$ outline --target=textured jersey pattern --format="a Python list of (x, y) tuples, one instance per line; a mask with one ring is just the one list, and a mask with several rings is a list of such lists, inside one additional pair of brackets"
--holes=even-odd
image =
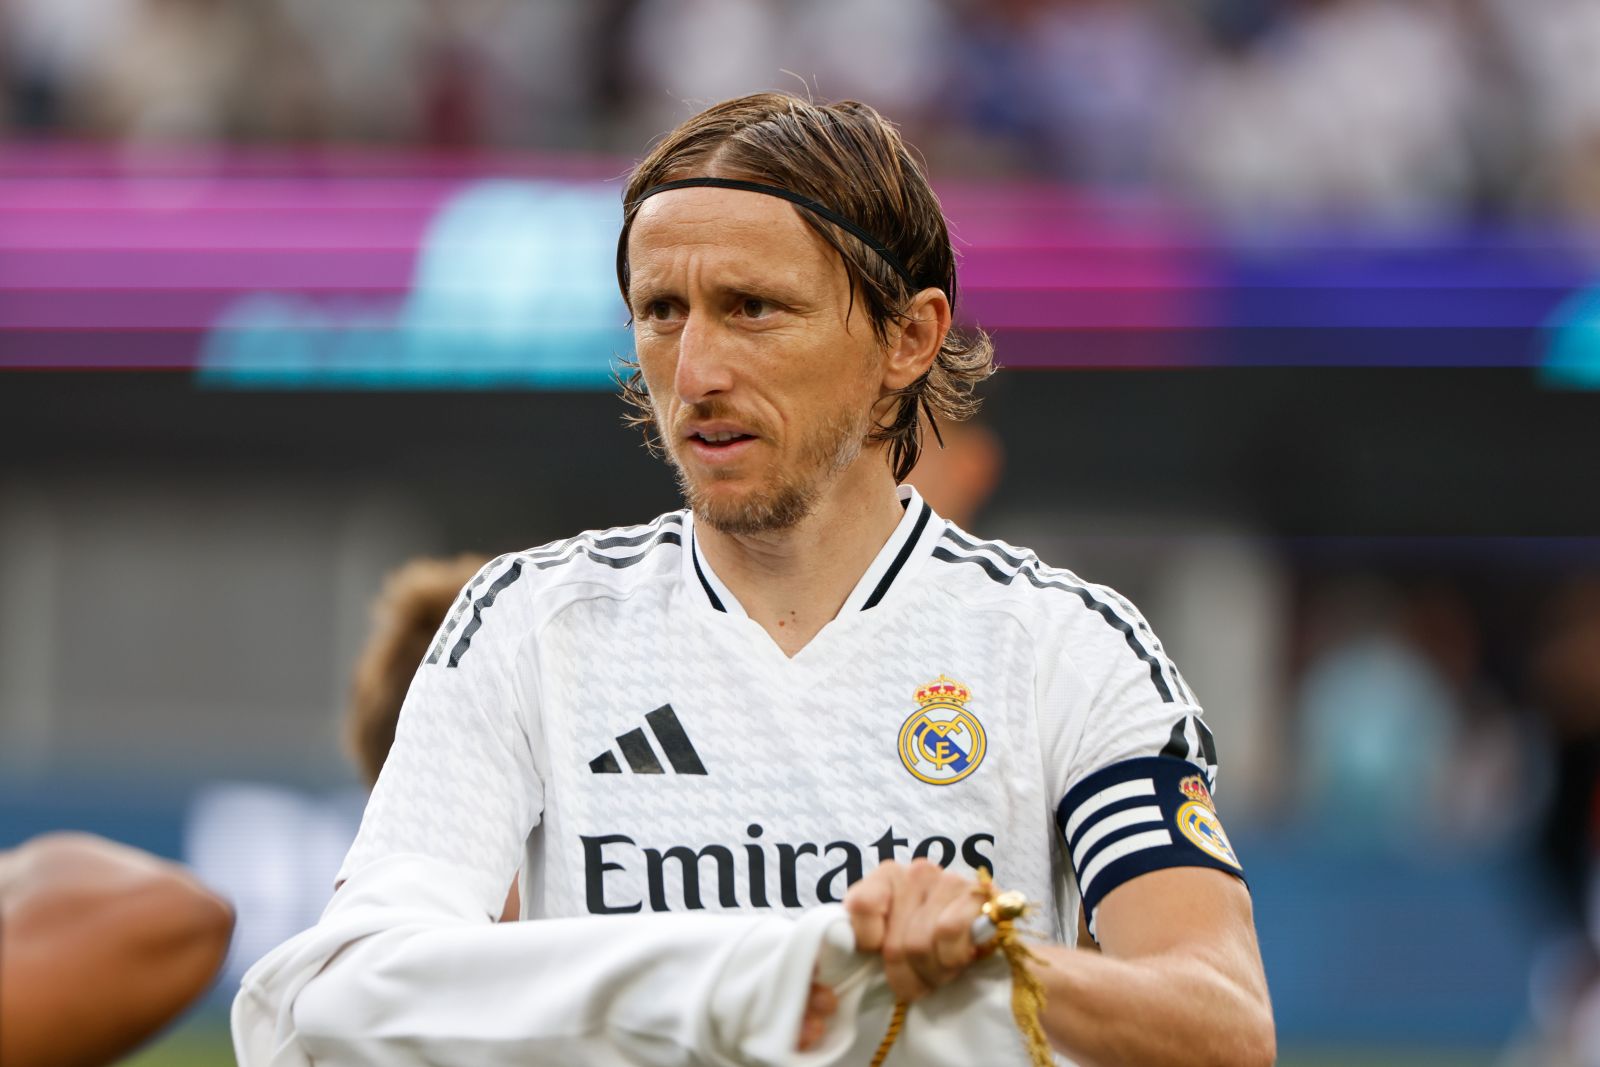
[(587, 534), (493, 561), (464, 591), (408, 695), (397, 740), (343, 873), (393, 853), (419, 853), (452, 863), (494, 913), (520, 864), (532, 913), (551, 916), (740, 908), (796, 909), (840, 899), (848, 884), (885, 859), (927, 858), (957, 869), (991, 866), (999, 883), (1055, 904), (1049, 925), (1058, 936), (1077, 920), (1055, 811), (1073, 784), (1118, 761), (1177, 754), (1211, 776), (1216, 761), (1192, 694), (1144, 619), (1116, 593), (1045, 565), (1025, 550), (973, 538), (936, 516), (907, 491), (905, 517), (837, 618), (794, 658), (785, 657), (695, 552), (692, 515), (672, 512), (647, 525)]

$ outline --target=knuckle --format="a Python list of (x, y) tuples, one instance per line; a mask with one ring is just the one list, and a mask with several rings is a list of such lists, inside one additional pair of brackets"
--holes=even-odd
[(930, 987), (913, 972), (908, 969), (898, 969), (886, 974), (891, 988), (899, 999), (910, 1002), (919, 999), (930, 991)]
[(847, 909), (879, 907), (890, 896), (890, 889), (883, 879), (869, 876), (852, 884), (846, 891), (843, 902)]

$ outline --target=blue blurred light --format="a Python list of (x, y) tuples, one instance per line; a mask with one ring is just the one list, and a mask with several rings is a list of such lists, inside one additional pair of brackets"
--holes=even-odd
[(1541, 378), (1544, 383), (1557, 388), (1600, 390), (1600, 282), (1575, 293), (1561, 304), (1550, 318), (1550, 336), (1541, 370)]
[(206, 384), (251, 387), (408, 388), (605, 388), (611, 384), (618, 354), (627, 352), (626, 312), (614, 284), (614, 248), (621, 221), (620, 203), (608, 187), (544, 181), (490, 180), (470, 185), (448, 200), (432, 219), (420, 247), (410, 292), (400, 304), (371, 300), (336, 303), (288, 293), (257, 293), (239, 299), (224, 312), (204, 341), (199, 376)]

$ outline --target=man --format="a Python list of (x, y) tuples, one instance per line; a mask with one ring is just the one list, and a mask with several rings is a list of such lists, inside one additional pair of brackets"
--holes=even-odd
[(119, 1060), (176, 1017), (207, 989), (224, 960), (233, 928), (233, 909), (182, 868), (140, 851), (87, 834), (53, 833), (29, 840), (13, 850), (0, 851), (0, 1063), (10, 1067), (89, 1067)]
[[(241, 1064), (395, 1062), (848, 1063), (849, 1028), (868, 1025), (859, 983), (836, 979), (823, 946), (836, 919), (872, 954), (896, 996), (928, 1007), (905, 1028), (982, 1026), (993, 1014), (965, 995), (982, 869), (1045, 906), (1052, 933), (1101, 949), (1040, 948), (1046, 1034), (1059, 1052), (1083, 1064), (1270, 1064), (1273, 1027), (1240, 868), (1209, 802), (1215, 752), (1191, 694), (1140, 616), (1114, 593), (949, 525), (900, 482), (916, 463), (925, 418), (963, 418), (972, 386), (992, 371), (989, 343), (951, 332), (955, 262), (938, 203), (896, 132), (870, 108), (762, 94), (716, 105), (669, 134), (635, 170), (627, 186), (617, 274), (632, 313), (638, 372), (627, 392), (677, 473), (689, 507), (641, 527), (585, 535), (493, 561), (467, 586), (416, 675), (393, 747), (323, 923), (258, 965), (234, 1009)], [(507, 877), (525, 861), (525, 913), (543, 920), (491, 926)], [(901, 1058), (946, 1063), (937, 1041)]]

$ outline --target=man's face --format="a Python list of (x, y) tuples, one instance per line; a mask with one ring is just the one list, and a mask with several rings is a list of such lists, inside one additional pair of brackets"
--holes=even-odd
[(656, 195), (642, 205), (629, 235), (630, 293), (636, 349), (661, 436), (696, 517), (725, 532), (752, 533), (790, 527), (809, 514), (823, 494), (857, 463), (883, 383), (883, 356), (860, 300), (851, 315), (849, 279), (835, 252), (781, 199), (743, 191), (693, 187)]

